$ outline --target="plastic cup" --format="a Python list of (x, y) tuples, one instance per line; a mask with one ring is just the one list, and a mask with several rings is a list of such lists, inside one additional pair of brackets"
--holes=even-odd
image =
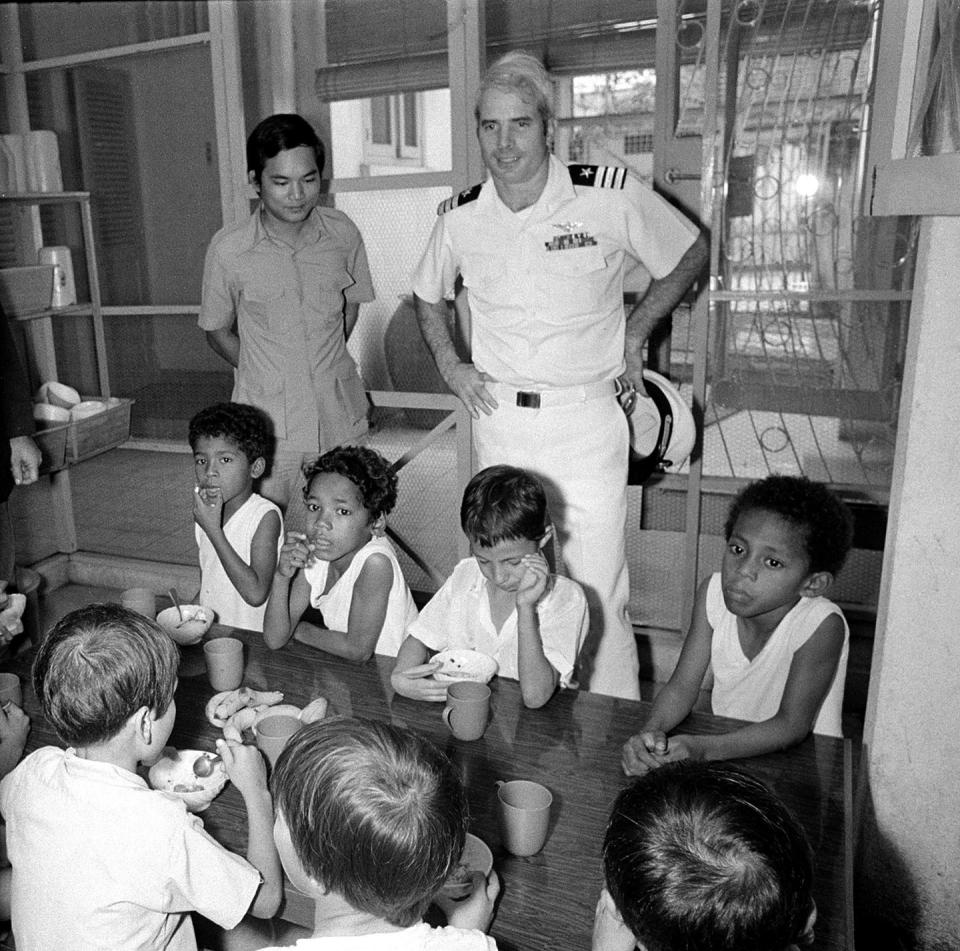
[(22, 707), (22, 691), (20, 678), (16, 674), (10, 673), (0, 673), (0, 706), (8, 703), (12, 703), (19, 707)]
[(243, 644), (240, 639), (228, 637), (218, 637), (204, 643), (204, 651), (210, 684), (217, 691), (233, 690), (239, 687), (242, 681), (244, 669), (243, 658)]
[(275, 766), (276, 761), (289, 739), (300, 729), (303, 724), (298, 718), (288, 715), (279, 714), (261, 718), (253, 727), (257, 745), (266, 758), (271, 767)]
[(448, 686), (446, 706), (442, 713), (443, 720), (455, 737), (461, 740), (470, 741), (478, 739), (483, 736), (487, 726), (491, 691), (487, 685), (470, 681), (457, 681)]
[(533, 781), (517, 780), (508, 782), (498, 781), (498, 802), (505, 847), (514, 856), (533, 856), (542, 849), (547, 837), (550, 815), (550, 809), (553, 799), (552, 793), (544, 786)]
[(152, 621), (156, 616), (156, 600), (154, 592), (150, 588), (136, 587), (123, 591), (121, 595), (121, 606), (149, 617)]

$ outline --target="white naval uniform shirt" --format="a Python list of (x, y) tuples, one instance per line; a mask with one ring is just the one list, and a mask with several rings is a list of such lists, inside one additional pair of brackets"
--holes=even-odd
[(423, 256), (413, 276), (413, 290), (423, 300), (434, 303), (452, 292), (457, 273), (462, 273), (472, 315), (472, 358), (475, 365), (498, 381), (520, 388), (564, 387), (616, 378), (624, 369), (623, 274), (641, 263), (656, 280), (670, 273), (698, 236), (697, 227), (626, 170), (585, 165), (573, 167), (575, 174), (584, 176), (584, 185), (576, 185), (567, 166), (551, 155), (548, 180), (538, 201), (520, 217), (501, 202), (492, 179), (480, 186), (478, 197), (439, 215)]

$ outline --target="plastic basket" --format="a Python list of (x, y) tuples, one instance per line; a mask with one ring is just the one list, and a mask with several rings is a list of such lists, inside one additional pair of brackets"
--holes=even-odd
[[(70, 422), (68, 426), (67, 457), (69, 463), (78, 463), (122, 444), (129, 438), (131, 410), (134, 400), (125, 398), (111, 398), (104, 401), (108, 404), (106, 409), (92, 416)], [(94, 396), (83, 399), (103, 399)]]
[(63, 423), (38, 429), (32, 437), (40, 450), (42, 456), (40, 468), (42, 472), (52, 472), (62, 470), (66, 465), (66, 456), (68, 436), (71, 424)]

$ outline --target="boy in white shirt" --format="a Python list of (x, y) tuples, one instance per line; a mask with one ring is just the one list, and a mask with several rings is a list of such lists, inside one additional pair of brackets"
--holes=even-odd
[[(298, 951), (496, 951), (496, 942), (484, 933), (491, 923), (500, 886), (496, 873), (472, 872), (473, 893), (457, 903), (437, 896), (443, 885), (456, 869), (464, 847), (467, 823), (466, 794), (455, 768), (437, 747), (411, 730), (358, 718), (332, 717), (305, 726), (291, 738), (278, 760), (270, 781), (278, 808), (274, 836), (286, 875), (297, 889), (315, 900), (314, 935), (295, 943)], [(421, 919), (434, 900), (446, 914), (449, 926), (434, 928)]]
[(267, 919), (277, 911), (282, 893), (282, 874), (271, 834), (273, 811), (262, 758), (255, 747), (217, 742), (225, 771), (243, 797), (248, 817), (247, 860), (230, 852), (210, 837), (178, 797), (151, 789), (135, 770), (158, 759), (173, 729), (179, 655), (177, 647), (155, 622), (115, 604), (95, 604), (70, 613), (42, 641), (33, 668), (34, 689), (47, 719), (70, 748), (44, 747), (30, 754), (0, 784), (0, 807), (7, 824), (7, 849), (12, 868), (12, 925), (18, 951), (48, 951), (53, 948), (197, 951), (190, 912), (197, 911), (223, 928), (234, 928), (248, 911)]
[(440, 665), (426, 662), (430, 654), (450, 648), (472, 648), (495, 658), (501, 675), (519, 680), (524, 705), (533, 708), (544, 706), (559, 685), (569, 686), (589, 622), (587, 603), (582, 587), (568, 578), (552, 574), (542, 551), (552, 534), (543, 484), (527, 470), (499, 464), (480, 471), (467, 484), (461, 506), (461, 526), (470, 541), (471, 557), (462, 561), (408, 629), (392, 675), (392, 685), (399, 694), (416, 699), (445, 702), (447, 685), (431, 678)]

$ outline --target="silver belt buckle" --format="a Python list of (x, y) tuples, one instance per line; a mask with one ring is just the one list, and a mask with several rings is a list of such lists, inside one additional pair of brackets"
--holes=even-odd
[(516, 406), (523, 408), (528, 408), (539, 409), (541, 404), (541, 398), (540, 393), (529, 391), (518, 391), (516, 395)]

